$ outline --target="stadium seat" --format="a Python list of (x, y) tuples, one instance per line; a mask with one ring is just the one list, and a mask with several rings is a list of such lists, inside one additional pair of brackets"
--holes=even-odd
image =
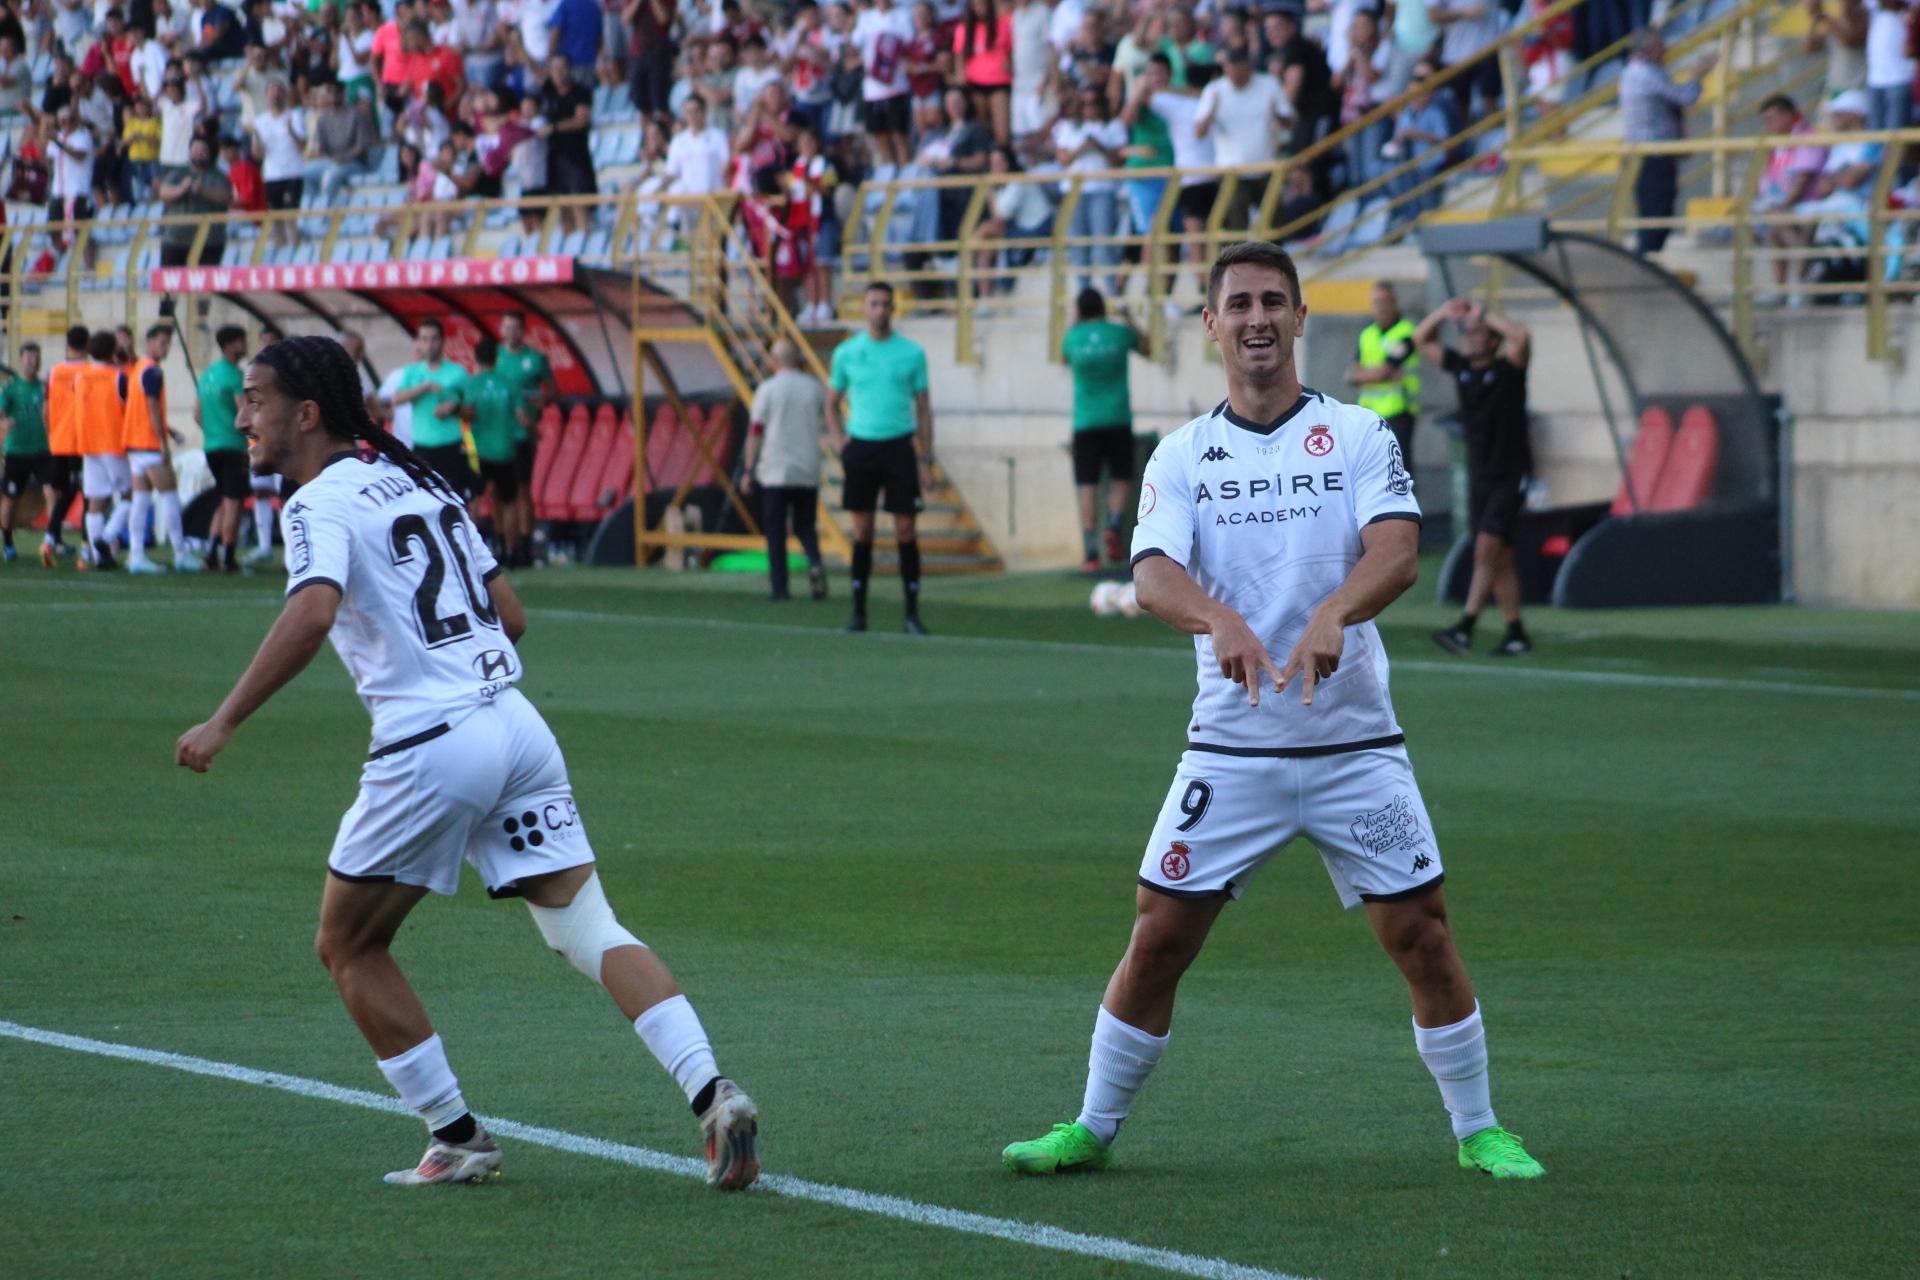
[(553, 451), (553, 459), (534, 495), (536, 519), (561, 522), (570, 519), (570, 501), (572, 484), (588, 444), (591, 428), (585, 407), (577, 404), (569, 413), (561, 430), (557, 447)]
[(611, 501), (606, 504), (609, 510), (632, 496), (634, 480), (633, 424), (630, 412), (623, 411), (617, 425), (614, 448), (605, 481), (612, 494)]
[(1701, 406), (1692, 406), (1683, 413), (1679, 430), (1675, 436), (1646, 509), (1651, 512), (1669, 512), (1690, 510), (1704, 503), (1712, 490), (1717, 468), (1719, 433), (1717, 420), (1711, 411)]
[(563, 425), (559, 406), (548, 404), (535, 425), (536, 451), (530, 492), (537, 494), (543, 490), (544, 480), (551, 468), (560, 439)]
[(617, 429), (617, 420), (611, 405), (603, 404), (595, 415), (586, 446), (568, 492), (568, 518), (577, 521), (597, 521), (601, 514), (598, 503), (614, 446)]
[(1629, 515), (1647, 509), (1673, 441), (1674, 431), (1671, 417), (1664, 408), (1652, 406), (1642, 412), (1639, 430), (1629, 447), (1625, 475), (1610, 508), (1610, 514), (1616, 516)]

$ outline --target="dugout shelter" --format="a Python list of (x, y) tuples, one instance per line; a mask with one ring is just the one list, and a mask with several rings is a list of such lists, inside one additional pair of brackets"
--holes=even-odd
[(740, 358), (684, 299), (635, 272), (594, 267), (568, 256), (541, 256), (363, 263), (159, 268), (150, 273), (148, 291), (181, 300), (206, 299), (290, 334), (357, 330), (365, 337), (370, 365), (383, 374), (412, 361), (412, 335), (423, 320), (444, 324), (447, 357), (471, 367), (473, 347), (483, 335), (498, 338), (506, 314), (524, 314), (528, 342), (548, 357), (558, 396), (540, 420), (533, 490), (537, 520), (579, 526), (593, 563), (643, 564), (667, 547), (763, 547), (756, 516), (735, 482), (752, 389)]
[[(1685, 282), (1650, 261), (1599, 237), (1554, 230), (1542, 217), (1518, 217), (1470, 223), (1422, 224), (1418, 242), (1446, 296), (1499, 291), (1517, 280), (1539, 286), (1575, 316), (1585, 371), (1592, 379), (1618, 468), (1618, 487), (1612, 501), (1525, 512), (1515, 531), (1516, 565), (1529, 600), (1574, 606), (1764, 603), (1781, 599), (1787, 530), (1783, 518), (1781, 411), (1778, 399), (1764, 394), (1731, 333)], [(1470, 531), (1454, 544), (1442, 573), (1441, 597), (1464, 600), (1472, 560)]]

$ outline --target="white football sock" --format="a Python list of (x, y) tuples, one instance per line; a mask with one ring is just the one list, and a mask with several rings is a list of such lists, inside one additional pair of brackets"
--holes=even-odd
[(180, 496), (177, 490), (168, 490), (156, 493), (160, 525), (176, 558), (186, 552), (183, 518)]
[(707, 1035), (694, 1009), (684, 995), (676, 995), (647, 1009), (634, 1022), (634, 1029), (660, 1064), (677, 1081), (691, 1103), (704, 1086), (720, 1074)]
[(390, 1084), (408, 1106), (419, 1114), (430, 1131), (444, 1127), (469, 1112), (447, 1060), (441, 1037), (437, 1033), (394, 1058), (380, 1060), (378, 1065)]
[(149, 522), (153, 496), (150, 491), (137, 490), (132, 494), (129, 530), (129, 563), (145, 562)]
[(1078, 1122), (1103, 1143), (1111, 1143), (1132, 1107), (1134, 1098), (1164, 1053), (1171, 1035), (1152, 1036), (1115, 1018), (1102, 1006), (1098, 1012), (1090, 1050), (1088, 1078)]
[(1454, 1135), (1459, 1141), (1496, 1123), (1490, 1100), (1488, 1057), (1480, 1008), (1477, 1002), (1471, 1016), (1448, 1026), (1425, 1028), (1413, 1024), (1417, 1050), (1436, 1081), (1451, 1119)]
[(256, 493), (254, 509), (256, 537), (260, 551), (264, 553), (271, 552), (273, 545), (273, 534), (274, 514), (272, 506), (265, 495)]
[(128, 531), (130, 508), (129, 495), (123, 493), (115, 496), (112, 509), (108, 516), (104, 536), (109, 543), (115, 542)]
[(105, 540), (106, 514), (89, 510), (84, 514), (84, 519), (89, 551)]

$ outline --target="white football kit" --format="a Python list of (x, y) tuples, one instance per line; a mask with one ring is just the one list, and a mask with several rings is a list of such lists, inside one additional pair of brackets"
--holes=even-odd
[[(1195, 637), (1198, 689), (1180, 762), (1138, 875), (1145, 886), (1177, 897), (1239, 896), (1252, 874), (1276, 851), (1303, 833), (1318, 847), (1344, 906), (1411, 896), (1441, 881), (1440, 856), (1388, 693), (1388, 663), (1376, 627), (1370, 622), (1347, 628), (1339, 669), (1316, 685), (1313, 705), (1303, 706), (1298, 675), (1282, 696), (1265, 689), (1258, 707), (1248, 706), (1246, 689), (1221, 674), (1209, 636)], [(1364, 551), (1360, 530), (1379, 520), (1422, 518), (1396, 439), (1377, 414), (1309, 391), (1272, 424), (1251, 423), (1223, 404), (1160, 441), (1144, 471), (1132, 562), (1163, 554), (1184, 567), (1207, 594), (1238, 612), (1281, 667), (1319, 605), (1342, 584)]]
[(373, 719), (373, 743), (356, 801), (343, 818), (328, 863), (333, 874), (351, 881), (397, 881), (449, 895), (456, 890), (462, 857), (473, 863), (492, 896), (510, 896), (520, 879), (593, 861), (555, 737), (529, 701), (515, 689), (521, 662), (493, 607), (487, 585), (500, 569), (462, 508), (421, 489), (404, 470), (383, 459), (368, 463), (343, 452), (297, 492), (281, 513), (290, 595), (327, 584), (343, 597), (329, 637)]

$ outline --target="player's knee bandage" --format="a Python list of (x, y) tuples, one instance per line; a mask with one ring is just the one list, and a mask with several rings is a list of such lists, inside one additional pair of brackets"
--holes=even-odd
[(616, 921), (596, 871), (577, 891), (572, 901), (565, 907), (548, 909), (528, 903), (535, 922), (549, 946), (592, 980), (600, 982), (602, 959), (606, 951), (616, 947), (644, 945)]

